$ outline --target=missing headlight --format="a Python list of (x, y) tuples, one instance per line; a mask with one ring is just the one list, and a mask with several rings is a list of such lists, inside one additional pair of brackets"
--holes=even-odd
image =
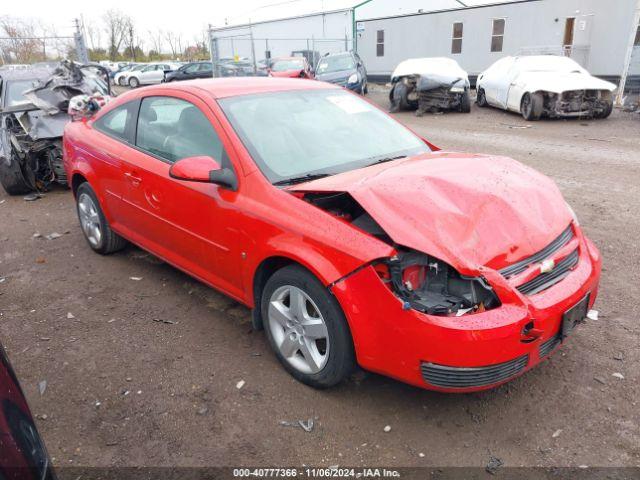
[(500, 302), (490, 285), (481, 277), (466, 277), (461, 275), (452, 267), (438, 259), (416, 251), (400, 251), (398, 255), (385, 261), (388, 272), (384, 272), (380, 267), (376, 268), (382, 279), (388, 283), (394, 293), (410, 308), (432, 315), (451, 316), (484, 311), (500, 306)]

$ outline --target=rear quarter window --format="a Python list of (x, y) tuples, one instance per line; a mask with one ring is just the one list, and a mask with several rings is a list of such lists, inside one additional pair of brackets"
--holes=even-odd
[(113, 109), (98, 119), (94, 123), (94, 128), (114, 138), (133, 144), (133, 133), (139, 101), (135, 100), (122, 105)]

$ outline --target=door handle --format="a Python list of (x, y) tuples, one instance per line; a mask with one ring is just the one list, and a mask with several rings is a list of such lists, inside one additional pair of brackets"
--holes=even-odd
[(135, 173), (131, 172), (125, 172), (124, 175), (130, 182), (136, 186), (142, 183), (142, 178), (137, 176)]

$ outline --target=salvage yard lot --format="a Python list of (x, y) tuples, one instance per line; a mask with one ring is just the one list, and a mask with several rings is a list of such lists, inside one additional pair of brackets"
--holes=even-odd
[[(471, 114), (426, 115), (420, 119), (407, 112), (396, 116), (416, 132), (444, 149), (507, 155), (552, 176), (576, 212), (586, 232), (602, 251), (604, 262), (597, 321), (588, 320), (555, 356), (517, 380), (490, 392), (466, 395), (448, 395), (420, 390), (377, 375), (358, 373), (347, 383), (329, 391), (316, 391), (296, 382), (278, 364), (261, 332), (251, 332), (250, 311), (133, 246), (106, 258), (93, 253), (81, 235), (70, 191), (55, 190), (34, 203), (0, 193), (0, 326), (0, 335), (17, 372), (55, 465), (120, 466), (302, 465), (485, 466), (492, 455), (508, 466), (640, 465), (639, 349), (640, 219), (640, 118), (617, 111), (605, 121), (586, 120), (526, 122), (518, 115), (473, 106)], [(370, 97), (387, 108), (387, 92), (377, 88)], [(312, 431), (295, 426), (298, 420), (314, 419)], [(63, 236), (46, 239), (54, 231)]]

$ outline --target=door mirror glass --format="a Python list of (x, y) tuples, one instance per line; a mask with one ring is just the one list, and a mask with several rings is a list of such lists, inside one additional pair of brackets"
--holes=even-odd
[(185, 158), (177, 161), (171, 166), (169, 173), (172, 178), (180, 180), (209, 183), (212, 183), (211, 173), (222, 169), (220, 165), (214, 158), (207, 156), (195, 156)]

